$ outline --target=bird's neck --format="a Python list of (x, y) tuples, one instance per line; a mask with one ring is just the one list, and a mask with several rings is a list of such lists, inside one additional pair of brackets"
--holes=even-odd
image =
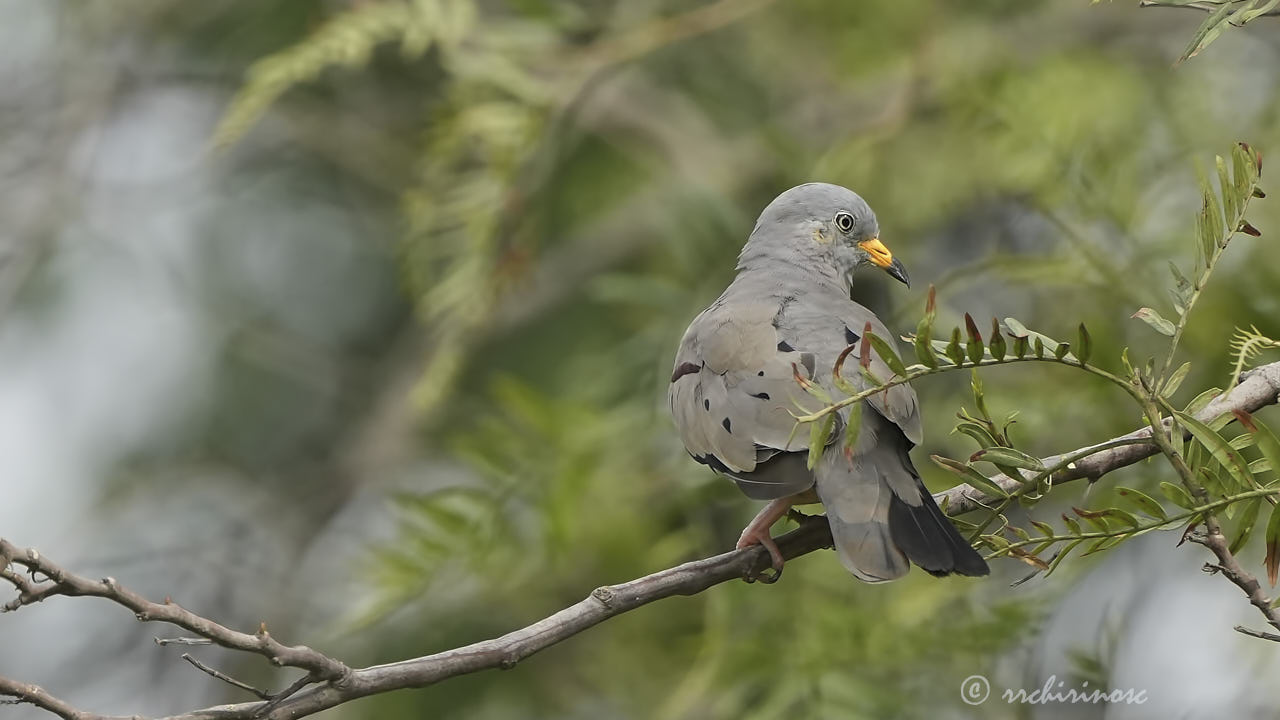
[(824, 243), (813, 240), (801, 243), (759, 242), (754, 236), (741, 251), (737, 267), (739, 281), (759, 282), (763, 286), (800, 293), (821, 292), (837, 293), (848, 298), (852, 284), (852, 253), (841, 252), (849, 249), (837, 243)]

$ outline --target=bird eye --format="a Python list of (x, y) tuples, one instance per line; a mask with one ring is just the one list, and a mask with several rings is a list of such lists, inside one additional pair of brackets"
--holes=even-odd
[(835, 223), (840, 230), (845, 233), (848, 233), (852, 231), (854, 226), (854, 219), (852, 215), (846, 212), (839, 212), (834, 219)]

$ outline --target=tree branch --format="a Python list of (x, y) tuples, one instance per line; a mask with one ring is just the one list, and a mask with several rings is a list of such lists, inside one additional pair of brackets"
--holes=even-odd
[[(1252, 413), (1263, 407), (1277, 403), (1280, 392), (1280, 362), (1258, 367), (1246, 373), (1241, 383), (1225, 394), (1215, 399), (1196, 415), (1197, 419), (1208, 422), (1236, 410)], [(1055, 486), (1068, 481), (1084, 478), (1095, 480), (1112, 471), (1160, 453), (1154, 442), (1110, 448), (1076, 461), (1073, 466), (1053, 474), (1052, 481)], [(957, 515), (975, 510), (998, 500), (965, 483), (934, 496), (941, 503), (945, 501), (948, 514)], [(1043, 459), (1043, 463), (1047, 468), (1061, 463), (1062, 459), (1117, 440), (1151, 438), (1151, 427), (1145, 427), (1112, 440)], [(1023, 486), (1019, 480), (1001, 474), (990, 478), (1003, 489), (1012, 492)]]
[[(111, 579), (94, 580), (71, 574), (33, 550), (21, 549), (0, 537), (0, 576), (18, 590), (18, 597), (0, 609), (12, 611), (57, 595), (102, 597), (130, 609), (140, 621), (167, 622), (224, 647), (263, 655), (275, 664), (305, 669), (309, 674), (270, 701), (222, 705), (173, 716), (166, 720), (283, 720), (307, 716), (357, 698), (405, 688), (422, 688), (456, 676), (492, 669), (509, 668), (528, 657), (608, 619), (663, 598), (697, 594), (729, 580), (759, 578), (770, 564), (768, 553), (759, 545), (687, 563), (627, 582), (595, 589), (587, 598), (544, 619), (500, 637), (430, 655), (389, 664), (355, 669), (306, 646), (285, 646), (261, 628), (255, 635), (238, 632), (195, 614), (166, 599), (165, 604), (152, 603)], [(1235, 410), (1254, 411), (1276, 402), (1280, 391), (1280, 362), (1251, 370), (1237, 387), (1210, 403), (1197, 417), (1207, 421)], [(1054, 485), (1081, 477), (1095, 478), (1153, 455), (1158, 451), (1152, 443), (1102, 449), (1054, 475)], [(1278, 630), (1280, 626), (1256, 579), (1242, 569), (1227, 549), (1224, 537), (1210, 533), (1201, 542), (1214, 551), (1223, 574), (1241, 587)], [(776, 539), (785, 559), (790, 560), (833, 544), (825, 518), (800, 516), (800, 526)], [(118, 720), (76, 710), (39, 688), (0, 677), (0, 695), (29, 703), (70, 720)], [(966, 484), (936, 495), (953, 515), (973, 510), (993, 500)], [(1018, 488), (1018, 480), (999, 475), (994, 481), (1008, 489)], [(1127, 434), (1125, 438), (1150, 437), (1150, 427)], [(1090, 449), (1086, 448), (1043, 460), (1050, 467), (1056, 459)], [(30, 578), (14, 570), (10, 564), (25, 568)]]
[(1214, 568), (1243, 591), (1249, 600), (1264, 616), (1273, 628), (1280, 630), (1280, 612), (1271, 606), (1271, 599), (1267, 596), (1258, 580), (1241, 566), (1229, 548), (1229, 542), (1221, 531), (1221, 526), (1210, 514), (1206, 519), (1207, 532), (1204, 536), (1188, 535), (1187, 539), (1208, 548), (1218, 560), (1218, 564)]

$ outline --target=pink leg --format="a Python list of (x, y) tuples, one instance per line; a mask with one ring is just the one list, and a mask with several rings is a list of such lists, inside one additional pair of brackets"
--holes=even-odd
[(778, 547), (770, 535), (770, 528), (777, 520), (786, 515), (796, 500), (795, 495), (771, 501), (756, 515), (743, 531), (737, 543), (736, 548), (741, 549), (754, 544), (760, 544), (767, 549), (772, 559), (772, 567), (778, 574), (782, 571), (784, 559)]

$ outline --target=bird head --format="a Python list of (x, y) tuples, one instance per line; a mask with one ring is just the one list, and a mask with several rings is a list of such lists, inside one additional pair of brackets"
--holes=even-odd
[(905, 267), (879, 239), (879, 229), (875, 214), (859, 195), (843, 187), (825, 183), (807, 183), (790, 189), (778, 196), (763, 212), (752, 235), (752, 242), (788, 244), (787, 249), (807, 257), (820, 258), (834, 263), (839, 273), (850, 273), (862, 266), (871, 265), (881, 269), (904, 284), (910, 285)]

